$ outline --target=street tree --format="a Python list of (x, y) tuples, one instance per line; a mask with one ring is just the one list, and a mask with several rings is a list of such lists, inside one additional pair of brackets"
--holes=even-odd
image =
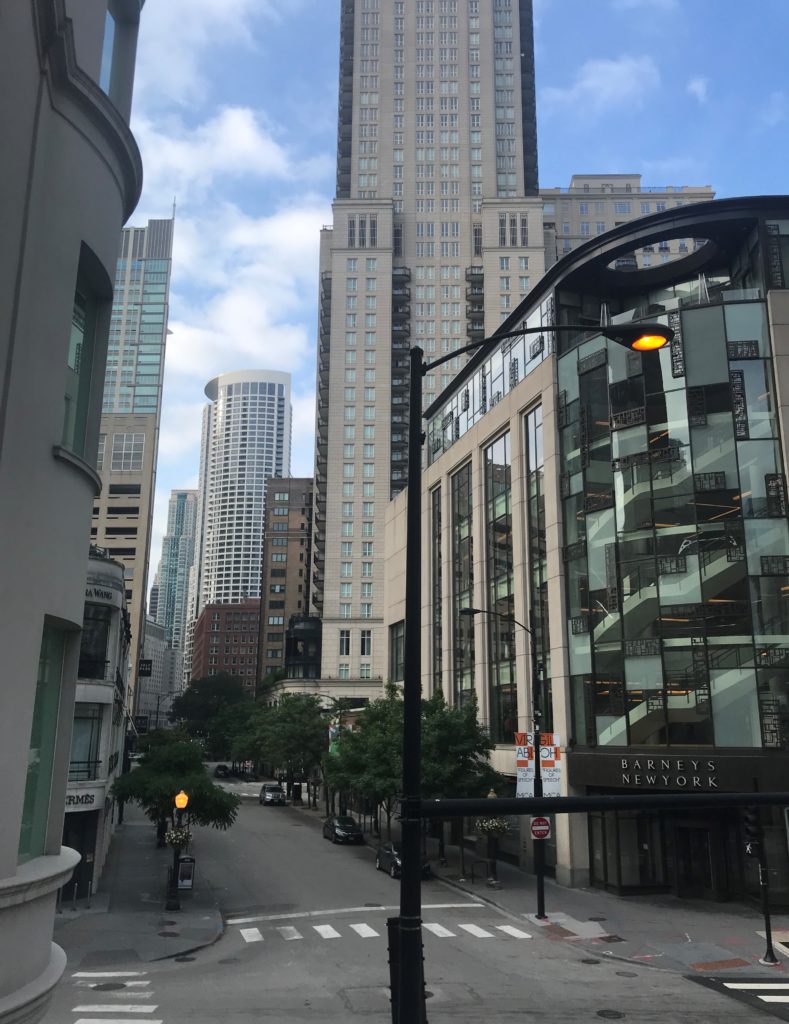
[(246, 702), (251, 703), (251, 698), (240, 679), (225, 673), (192, 680), (185, 691), (173, 700), (169, 714), (170, 721), (180, 722), (189, 735), (207, 739), (209, 735), (209, 724), (224, 708)]
[(168, 823), (175, 824), (174, 796), (183, 789), (189, 795), (188, 816), (192, 823), (225, 830), (235, 821), (240, 801), (238, 797), (213, 784), (206, 773), (202, 762), (201, 745), (193, 740), (177, 740), (172, 743), (153, 746), (144, 754), (137, 767), (116, 779), (111, 792), (117, 800), (135, 802), (141, 807), (148, 818), (157, 825), (157, 841), (163, 846)]
[(284, 769), (289, 785), (297, 774), (309, 779), (319, 767), (328, 745), (328, 736), (326, 715), (319, 698), (313, 695), (283, 694), (276, 706), (267, 709), (268, 713), (261, 716), (263, 725), (261, 738), (268, 760)]

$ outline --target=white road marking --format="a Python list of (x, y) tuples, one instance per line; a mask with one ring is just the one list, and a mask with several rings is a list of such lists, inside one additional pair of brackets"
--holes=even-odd
[[(98, 988), (101, 982), (84, 980), (78, 980), (74, 983), (76, 987), (94, 989)], [(149, 980), (142, 981), (136, 980), (134, 981), (127, 981), (122, 983), (124, 987), (124, 991), (133, 987), (142, 987), (151, 985)]]
[(493, 937), (492, 933), (474, 924), (460, 924), (459, 927), (476, 937), (481, 938), (488, 938)]
[(249, 943), (252, 942), (263, 942), (263, 936), (258, 928), (242, 928), (240, 931), (241, 935), (245, 942)]
[(283, 926), (276, 929), (286, 941), (299, 940), (303, 938), (302, 934), (294, 927), (290, 926)]
[(339, 932), (330, 925), (314, 925), (313, 928), (321, 937), (325, 939), (340, 938), (341, 936)]
[(82, 972), (74, 972), (71, 977), (80, 978), (114, 978), (141, 977), (147, 975), (148, 971), (108, 972), (95, 971), (97, 972), (86, 971)]
[[(89, 1018), (81, 1017), (74, 1022), (74, 1024), (129, 1024), (128, 1018), (120, 1018), (116, 1017), (110, 1018), (97, 1018), (91, 1017)], [(159, 1019), (146, 1019), (146, 1024), (164, 1024), (163, 1020)]]
[[(230, 917), (226, 919), (226, 925), (241, 925), (254, 923), (329, 916), (337, 914), (368, 914), (376, 912), (399, 910), (399, 904), (390, 906), (364, 907), (355, 907), (266, 915), (259, 915), (243, 917)], [(474, 902), (465, 902), (463, 903), (452, 903), (422, 904), (422, 910), (454, 909), (467, 909), (484, 908), (485, 904)]]
[(152, 1013), (159, 1007), (155, 1006), (142, 1006), (135, 1004), (98, 1004), (96, 1005), (82, 1005), (72, 1008), (72, 1012), (79, 1013), (83, 1013), (87, 1012), (92, 1013), (106, 1012), (115, 1013)]
[(379, 937), (379, 933), (367, 924), (361, 923), (363, 924), (351, 924), (350, 928), (363, 938)]
[(522, 939), (530, 939), (532, 938), (531, 934), (525, 932), (511, 925), (499, 925), (494, 927), (503, 932), (515, 938)]
[(743, 982), (738, 983), (728, 982), (723, 983), (724, 987), (731, 989), (742, 990), (786, 989), (789, 989), (789, 982), (784, 981), (782, 982), (774, 982), (770, 983), (764, 982), (751, 982), (747, 983)]
[(424, 923), (423, 926), (426, 930), (439, 937), (454, 937), (454, 933), (440, 924), (432, 923)]
[(759, 995), (757, 998), (767, 1003), (789, 1003), (789, 995)]

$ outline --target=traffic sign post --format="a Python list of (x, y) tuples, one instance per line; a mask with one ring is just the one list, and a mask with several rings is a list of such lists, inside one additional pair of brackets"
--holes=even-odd
[(538, 841), (542, 841), (551, 838), (551, 827), (549, 818), (539, 816), (531, 818), (530, 824), (532, 839)]

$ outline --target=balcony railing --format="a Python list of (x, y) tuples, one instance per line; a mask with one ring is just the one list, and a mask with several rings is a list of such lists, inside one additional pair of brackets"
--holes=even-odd
[(101, 660), (80, 654), (78, 670), (78, 678), (82, 679), (99, 680), (103, 680), (112, 679), (112, 673), (108, 672), (110, 662), (107, 660)]
[(102, 760), (80, 761), (71, 760), (69, 766), (68, 782), (94, 781), (99, 777), (99, 769)]

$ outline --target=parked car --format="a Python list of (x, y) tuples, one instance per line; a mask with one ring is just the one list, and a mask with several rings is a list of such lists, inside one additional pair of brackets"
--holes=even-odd
[[(380, 845), (376, 851), (375, 866), (377, 870), (388, 871), (391, 878), (399, 878), (401, 871), (401, 844), (396, 842), (388, 842)], [(425, 856), (422, 860), (422, 877), (428, 877), (432, 874), (429, 862)]]
[(217, 778), (229, 778), (231, 775), (231, 771), (229, 767), (225, 764), (218, 764), (214, 770), (214, 776)]
[(284, 806), (286, 803), (286, 794), (282, 786), (277, 783), (266, 783), (261, 788), (259, 796), (259, 805), (279, 805)]
[(354, 819), (349, 816), (330, 816), (323, 822), (323, 836), (335, 843), (355, 843), (359, 844), (363, 842), (363, 833)]

